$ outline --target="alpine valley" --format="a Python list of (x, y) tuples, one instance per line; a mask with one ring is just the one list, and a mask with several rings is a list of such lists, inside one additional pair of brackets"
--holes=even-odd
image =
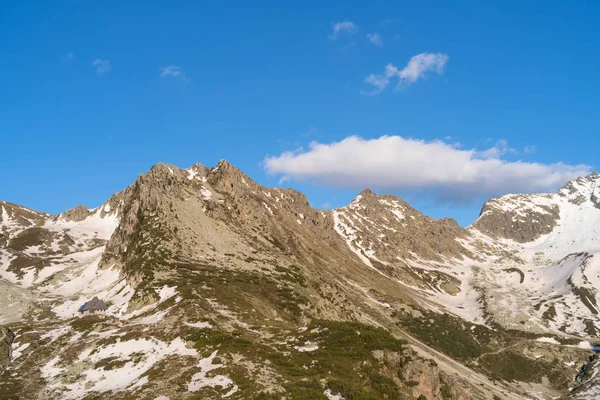
[[(594, 350), (600, 341), (600, 174), (581, 177), (552, 194), (508, 195), (485, 202), (479, 218), (465, 230), (452, 219), (433, 220), (398, 198), (365, 190), (346, 207), (328, 211), (311, 208), (305, 196), (294, 190), (262, 187), (224, 160), (212, 168), (196, 164), (187, 170), (160, 163), (97, 208), (76, 207), (57, 216), (0, 201), (0, 399), (58, 399), (321, 399), (325, 400), (408, 399), (592, 399), (600, 397), (600, 363)], [(79, 308), (94, 297), (106, 302), (107, 312), (78, 317)]]

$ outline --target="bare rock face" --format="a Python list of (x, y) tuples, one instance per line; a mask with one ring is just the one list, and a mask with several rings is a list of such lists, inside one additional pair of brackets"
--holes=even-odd
[(14, 339), (14, 335), (9, 328), (0, 326), (0, 375), (3, 374), (10, 364), (11, 358), (11, 346)]
[(389, 265), (402, 265), (408, 260), (420, 259), (441, 262), (445, 259), (461, 259), (466, 255), (470, 255), (469, 251), (456, 240), (468, 235), (467, 231), (460, 227), (454, 220), (447, 218), (436, 220), (425, 216), (400, 199), (393, 196), (376, 196), (371, 190), (364, 190), (350, 205), (333, 211), (336, 224), (336, 229), (347, 241), (352, 248), (365, 259)]
[(555, 228), (560, 217), (560, 211), (557, 204), (536, 204), (536, 197), (525, 195), (509, 195), (498, 199), (492, 199), (485, 203), (478, 219), (473, 225), (476, 229), (491, 236), (511, 239), (521, 243), (533, 241), (542, 235), (550, 233)]
[(520, 243), (527, 243), (552, 232), (557, 226), (561, 218), (561, 211), (572, 205), (583, 207), (588, 203), (600, 208), (600, 175), (596, 172), (584, 177), (582, 177), (568, 183), (556, 192), (551, 194), (533, 194), (529, 195), (517, 194), (512, 194), (489, 200), (484, 204), (479, 217), (471, 226), (493, 237), (512, 239)]
[(82, 205), (79, 205), (71, 209), (60, 214), (57, 218), (63, 218), (68, 221), (78, 222), (83, 220), (90, 215), (90, 212), (86, 206)]

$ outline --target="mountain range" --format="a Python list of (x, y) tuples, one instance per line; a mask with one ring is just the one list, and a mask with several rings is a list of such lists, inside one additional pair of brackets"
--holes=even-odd
[[(396, 399), (594, 399), (599, 393), (597, 346), (600, 341), (600, 174), (594, 173), (568, 183), (553, 194), (509, 194), (484, 203), (479, 218), (465, 229), (449, 218), (431, 219), (398, 198), (364, 190), (347, 206), (333, 210), (313, 209), (303, 194), (294, 190), (260, 186), (224, 159), (211, 169), (198, 163), (187, 169), (159, 163), (94, 210), (81, 205), (56, 216), (0, 201), (0, 399), (321, 399), (325, 400)], [(107, 303), (107, 315), (77, 316), (80, 307), (95, 296)]]

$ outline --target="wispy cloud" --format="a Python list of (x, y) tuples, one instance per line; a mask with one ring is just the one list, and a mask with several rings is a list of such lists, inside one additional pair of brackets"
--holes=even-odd
[(375, 86), (375, 89), (371, 92), (361, 92), (364, 94), (374, 94), (382, 92), (389, 84), (389, 79), (387, 76), (383, 75), (378, 75), (370, 74), (366, 79), (365, 77), (365, 82)]
[(448, 61), (448, 57), (446, 54), (438, 53), (421, 53), (411, 58), (406, 66), (402, 70), (398, 71), (396, 69), (397, 76), (404, 81), (410, 84), (415, 82), (419, 79), (423, 78), (428, 71), (434, 71), (441, 75), (444, 71), (444, 69)]
[(516, 154), (519, 152), (515, 149), (510, 147), (506, 140), (502, 139), (497, 141), (494, 146), (491, 147), (478, 153), (479, 157), (484, 159), (499, 158), (507, 154)]
[(355, 24), (353, 22), (347, 21), (341, 21), (343, 22), (338, 22), (333, 24), (332, 33), (329, 37), (333, 40), (337, 40), (339, 34), (342, 33), (355, 33), (357, 28)]
[(64, 62), (68, 62), (72, 61), (76, 58), (74, 54), (71, 52), (69, 52), (63, 56), (62, 59)]
[(171, 65), (169, 66), (162, 67), (158, 70), (160, 70), (160, 76), (161, 78), (165, 78), (170, 77), (177, 78), (187, 83), (187, 82), (191, 81), (189, 79), (184, 72), (182, 68), (178, 66)]
[(443, 74), (446, 65), (448, 61), (448, 55), (440, 53), (421, 53), (412, 57), (404, 68), (400, 70), (392, 64), (386, 65), (384, 73), (376, 75), (371, 74), (365, 78), (365, 82), (375, 86), (375, 89), (369, 92), (360, 92), (369, 95), (378, 94), (387, 88), (392, 79), (397, 79), (398, 84), (397, 87), (407, 86), (414, 83), (418, 80), (424, 78), (428, 72), (433, 71), (440, 75)]
[(526, 145), (523, 150), (525, 154), (526, 153), (534, 153), (536, 150), (536, 146), (534, 145)]
[(307, 150), (288, 152), (264, 159), (264, 167), (269, 174), (282, 174), (286, 179), (307, 180), (322, 186), (359, 190), (369, 187), (391, 191), (422, 190), (433, 194), (435, 200), (442, 203), (468, 202), (475, 199), (512, 192), (527, 193), (553, 190), (572, 179), (589, 173), (591, 168), (586, 165), (549, 164), (508, 160), (502, 157), (511, 151), (506, 141), (499, 141), (493, 146), (484, 150), (462, 149), (454, 144), (439, 140), (427, 141), (396, 136), (384, 136), (368, 140), (357, 136), (350, 136), (338, 142), (326, 143), (312, 142)]
[(183, 75), (182, 74), (182, 72), (181, 67), (175, 66), (167, 66), (165, 67), (161, 67), (160, 69), (161, 73), (160, 76), (163, 77), (171, 76), (175, 77)]
[(92, 63), (92, 64), (96, 69), (97, 74), (102, 75), (107, 74), (111, 69), (112, 68), (109, 60), (95, 59)]
[(371, 43), (377, 46), (382, 47), (383, 45), (383, 43), (381, 35), (378, 33), (367, 33), (367, 35), (366, 36), (370, 43)]

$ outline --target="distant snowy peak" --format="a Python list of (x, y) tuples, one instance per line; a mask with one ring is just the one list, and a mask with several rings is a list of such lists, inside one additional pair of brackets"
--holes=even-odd
[(600, 174), (595, 172), (585, 177), (581, 177), (575, 180), (569, 182), (556, 193), (560, 196), (566, 198), (571, 202), (575, 204), (581, 204), (587, 201), (589, 201), (596, 206), (600, 208)]
[(511, 239), (521, 243), (531, 242), (551, 233), (561, 226), (569, 225), (569, 220), (577, 219), (582, 224), (595, 224), (600, 216), (600, 176), (597, 172), (569, 182), (555, 193), (541, 194), (511, 194), (490, 200), (484, 204), (479, 217), (471, 227), (493, 237)]

